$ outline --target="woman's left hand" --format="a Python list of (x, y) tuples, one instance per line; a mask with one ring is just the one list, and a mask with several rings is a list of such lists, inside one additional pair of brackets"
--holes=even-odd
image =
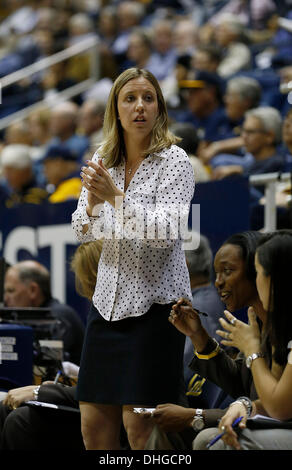
[(97, 164), (92, 161), (88, 161), (88, 167), (82, 167), (82, 171), (81, 175), (83, 179), (83, 184), (89, 192), (93, 193), (95, 197), (101, 200), (109, 202), (115, 208), (115, 198), (119, 196), (123, 197), (125, 193), (118, 189), (108, 171), (103, 164), (102, 160), (100, 158)]
[(224, 313), (228, 321), (222, 318), (218, 319), (221, 325), (225, 331), (219, 330), (215, 332), (225, 339), (220, 342), (226, 346), (232, 346), (237, 348), (247, 356), (260, 350), (260, 344), (261, 340), (260, 335), (260, 331), (256, 320), (256, 316), (252, 307), (248, 308), (248, 314), (249, 324), (245, 323), (235, 318), (229, 311), (225, 310)]

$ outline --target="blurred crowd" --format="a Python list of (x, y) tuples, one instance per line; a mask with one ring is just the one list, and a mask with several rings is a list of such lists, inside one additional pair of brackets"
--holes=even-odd
[[(292, 115), (290, 111), (292, 100), (292, 0), (136, 0), (132, 1), (108, 0), (2, 0), (0, 8), (0, 78), (91, 37), (98, 40), (99, 78), (92, 87), (67, 101), (52, 105), (52, 100), (58, 93), (90, 77), (90, 56), (88, 52), (63, 61), (3, 89), (0, 119), (42, 100), (45, 106), (32, 112), (24, 119), (15, 121), (0, 131), (0, 200), (9, 208), (21, 203), (61, 202), (69, 198), (77, 198), (80, 191), (79, 171), (83, 161), (89, 158), (102, 138), (103, 115), (111, 86), (116, 77), (125, 69), (134, 66), (150, 70), (159, 81), (168, 107), (170, 122), (173, 131), (182, 138), (181, 145), (191, 158), (197, 183), (221, 179), (240, 174), (247, 176), (264, 173), (292, 171)], [(284, 187), (277, 195), (277, 204), (288, 209), (290, 202), (290, 188)], [(256, 205), (264, 203), (262, 187), (251, 190), (251, 204)], [(289, 225), (290, 217), (283, 223)]]

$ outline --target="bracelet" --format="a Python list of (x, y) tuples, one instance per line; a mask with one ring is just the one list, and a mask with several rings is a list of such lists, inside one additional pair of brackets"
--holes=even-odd
[(245, 407), (248, 419), (251, 416), (252, 412), (252, 401), (247, 397), (239, 397), (236, 401), (230, 404), (229, 407), (233, 406), (234, 405), (239, 403), (243, 405)]
[(33, 391), (33, 396), (35, 401), (39, 400), (38, 399), (38, 396), (41, 385), (38, 385)]
[(212, 338), (216, 345), (215, 349), (208, 354), (200, 353), (199, 353), (195, 350), (194, 349), (194, 353), (199, 359), (208, 360), (218, 355), (221, 349), (219, 344), (215, 338)]

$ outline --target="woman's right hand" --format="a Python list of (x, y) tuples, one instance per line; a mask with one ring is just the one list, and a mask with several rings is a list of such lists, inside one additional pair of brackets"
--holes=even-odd
[(94, 191), (92, 189), (91, 184), (98, 180), (98, 176), (95, 170), (87, 166), (83, 166), (81, 170), (81, 175), (83, 186), (88, 190), (87, 199), (88, 203), (86, 209), (89, 216), (91, 216), (93, 210), (96, 205), (104, 203), (104, 199), (102, 199), (96, 195)]
[(232, 425), (236, 419), (242, 417), (242, 419), (238, 425), (238, 428), (243, 429), (246, 427), (247, 414), (245, 407), (242, 403), (237, 403), (233, 402), (232, 406), (229, 407), (225, 414), (221, 419), (218, 426), (220, 434), (223, 430), (225, 434), (222, 436), (222, 440), (228, 445), (229, 445), (237, 450), (240, 450), (240, 445), (238, 441), (238, 436), (237, 432), (233, 429)]
[(202, 325), (198, 314), (189, 301), (185, 299), (180, 298), (174, 306), (173, 304), (172, 310), (169, 317), (169, 321), (182, 333), (186, 335), (191, 337), (199, 333), (202, 329)]
[(15, 409), (20, 406), (23, 402), (31, 400), (34, 400), (34, 394), (33, 392), (36, 387), (36, 385), (31, 385), (27, 386), (21, 387), (18, 388), (9, 390), (6, 396), (2, 402), (3, 404), (7, 406), (11, 409)]

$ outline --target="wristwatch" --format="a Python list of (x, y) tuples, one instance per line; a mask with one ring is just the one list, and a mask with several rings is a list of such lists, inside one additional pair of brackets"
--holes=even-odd
[(252, 362), (256, 359), (260, 357), (264, 357), (264, 354), (260, 353), (254, 353), (252, 354), (247, 357), (246, 358), (246, 366), (247, 368), (251, 368)]
[(191, 424), (192, 428), (196, 431), (199, 431), (203, 429), (205, 425), (204, 420), (203, 413), (203, 409), (196, 408), (196, 413)]
[(33, 389), (33, 400), (38, 401), (38, 396), (41, 385), (38, 385), (37, 387)]

